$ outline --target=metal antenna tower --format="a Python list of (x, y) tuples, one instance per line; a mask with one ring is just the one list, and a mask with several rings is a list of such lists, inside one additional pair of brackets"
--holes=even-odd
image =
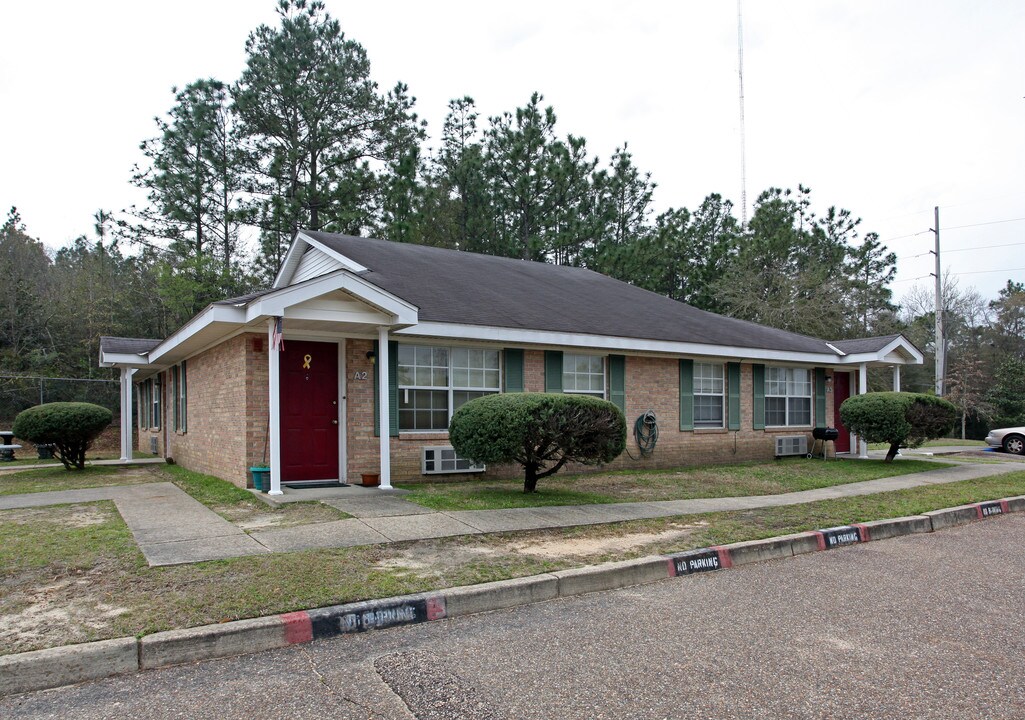
[(738, 53), (739, 102), (740, 124), (741, 178), (741, 198), (742, 220), (743, 226), (747, 225), (746, 173), (746, 150), (745, 127), (743, 69), (744, 63), (742, 13), (742, 0), (737, 0)]

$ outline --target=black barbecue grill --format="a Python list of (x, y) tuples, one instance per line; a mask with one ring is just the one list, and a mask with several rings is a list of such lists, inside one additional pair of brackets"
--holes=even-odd
[(834, 442), (834, 458), (835, 456), (835, 442), (839, 435), (839, 429), (832, 427), (826, 427), (824, 428), (814, 428), (812, 432), (814, 440), (812, 450), (806, 456), (810, 458), (817, 455), (816, 451), (821, 443), (821, 458), (826, 460), (826, 442)]

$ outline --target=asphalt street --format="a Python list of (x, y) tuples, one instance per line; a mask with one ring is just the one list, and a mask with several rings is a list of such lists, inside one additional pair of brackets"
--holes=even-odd
[(425, 719), (552, 718), (1025, 718), (1025, 515), (1008, 515), (940, 532), (899, 538), (660, 582), (651, 585), (548, 602), (529, 607), (333, 639), (257, 655), (160, 670), (0, 700), (0, 718), (413, 718)]

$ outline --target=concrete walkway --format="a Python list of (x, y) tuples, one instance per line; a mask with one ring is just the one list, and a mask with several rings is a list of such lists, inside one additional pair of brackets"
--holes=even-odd
[(385, 491), (357, 491), (347, 496), (334, 493), (319, 500), (355, 517), (335, 521), (245, 533), (172, 484), (158, 483), (0, 496), (0, 510), (103, 500), (113, 500), (151, 566), (171, 565), (268, 553), (355, 546), (463, 535), (589, 525), (711, 512), (743, 510), (799, 504), (987, 477), (1021, 469), (1018, 463), (962, 464), (914, 474), (775, 495), (493, 510), (436, 512), (402, 499), (399, 495)]
[(108, 500), (113, 501), (144, 555), (151, 566), (186, 563), (250, 555), (268, 552), (267, 548), (255, 541), (241, 529), (224, 519), (171, 483), (161, 482), (124, 486), (117, 486), (0, 496), (0, 510)]

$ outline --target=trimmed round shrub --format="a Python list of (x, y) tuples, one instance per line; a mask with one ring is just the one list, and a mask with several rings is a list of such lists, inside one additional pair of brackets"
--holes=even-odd
[(15, 436), (38, 445), (51, 443), (57, 456), (68, 470), (84, 468), (85, 453), (93, 441), (112, 421), (113, 415), (109, 409), (94, 404), (81, 402), (55, 402), (27, 408), (16, 416), (12, 429)]
[(450, 441), (459, 455), (483, 463), (519, 463), (525, 471), (524, 493), (535, 492), (537, 480), (558, 472), (567, 462), (575, 462), (587, 465), (610, 462), (624, 452), (626, 439), (626, 423), (622, 412), (612, 403), (592, 396), (542, 393), (508, 393), (484, 396), (466, 403), (453, 414), (449, 430)]
[(889, 443), (886, 461), (891, 462), (901, 446), (918, 447), (926, 440), (943, 436), (950, 432), (958, 415), (954, 405), (942, 398), (926, 394), (902, 392), (874, 392), (850, 397), (840, 406), (840, 415), (843, 425), (869, 443)]

